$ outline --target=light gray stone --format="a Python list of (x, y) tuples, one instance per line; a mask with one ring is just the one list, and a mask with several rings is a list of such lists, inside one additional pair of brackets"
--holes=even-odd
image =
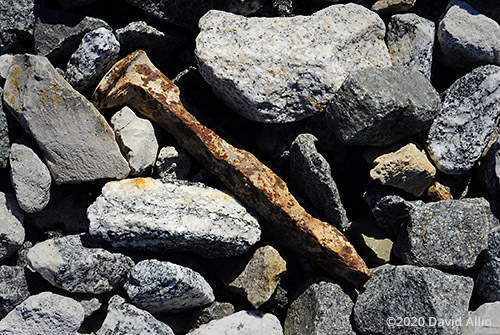
[(111, 126), (115, 132), (118, 143), (129, 164), (132, 175), (139, 175), (147, 171), (154, 165), (158, 149), (158, 143), (152, 123), (148, 120), (137, 117), (135, 113), (128, 107), (124, 107), (112, 116), (111, 121)]
[(159, 177), (166, 180), (179, 179), (186, 179), (190, 172), (192, 164), (192, 159), (186, 151), (176, 144), (175, 145), (163, 147), (158, 154), (158, 156), (155, 165), (155, 170)]
[(10, 256), (18, 249), (20, 248), (24, 241), (25, 237), (25, 232), (23, 224), (24, 222), (24, 214), (19, 207), (15, 198), (15, 195), (11, 193), (4, 193), (0, 192), (0, 260)]
[(82, 306), (84, 310), (85, 319), (101, 308), (102, 304), (98, 297), (92, 294), (78, 293), (71, 293), (73, 294), (69, 294), (69, 297), (79, 302)]
[(97, 0), (57, 0), (61, 6), (65, 9), (73, 9), (86, 6), (93, 4), (97, 2)]
[[(0, 169), (5, 168), (7, 165), (10, 153), (10, 149), (9, 130), (7, 121), (7, 117), (3, 109), (3, 105), (0, 100)], [(0, 86), (0, 97), (3, 95), (3, 91)], [(0, 62), (1, 64), (1, 59)]]
[(26, 279), (23, 267), (17, 266), (9, 266), (1, 265), (0, 270), (0, 319), (4, 318), (8, 313), (27, 298), (30, 296)]
[(415, 4), (416, 0), (379, 0), (372, 4), (374, 5), (370, 8), (381, 15), (392, 14), (406, 11), (412, 8)]
[(220, 11), (210, 11), (199, 21), (200, 33), (197, 38), (195, 53), (201, 74), (211, 86), (214, 93), (235, 111), (254, 121), (277, 123), (296, 121), (317, 113), (322, 112), (349, 72), (361, 69), (391, 66), (390, 58), (383, 40), (385, 33), (385, 26), (379, 16), (364, 7), (353, 4), (330, 6), (311, 15), (280, 18), (248, 18)]
[(124, 286), (131, 301), (135, 305), (150, 312), (179, 312), (212, 303), (215, 298), (211, 287), (200, 274), (189, 268), (168, 262), (163, 262), (156, 260), (145, 260), (136, 264), (130, 272), (126, 282)]
[(480, 306), (477, 310), (473, 312), (465, 319), (463, 323), (461, 335), (491, 335), (500, 334), (500, 318), (498, 317), (500, 314), (500, 301), (492, 303), (486, 303)]
[(33, 38), (33, 34), (35, 18), (34, 14), (35, 0), (3, 0), (0, 4), (0, 52), (8, 50), (13, 47), (15, 47), (17, 43), (30, 40)]
[(28, 298), (14, 309), (4, 318), (0, 322), (0, 333), (3, 335), (24, 335), (45, 334), (72, 335), (76, 333), (84, 319), (84, 314), (83, 307), (75, 300), (49, 292), (44, 292)]
[(434, 120), (429, 130), (426, 142), (428, 152), (439, 170), (447, 174), (459, 175), (470, 170), (482, 155), (497, 128), (500, 115), (500, 66), (486, 65), (478, 68), (460, 78), (449, 88), (443, 93), (443, 107), (441, 112)]
[(489, 302), (500, 301), (500, 257), (490, 257), (487, 261), (482, 267), (479, 272), (476, 279), (476, 286), (477, 292), (484, 302)]
[(7, 54), (3, 54), (1, 55), (0, 56), (0, 82), (2, 82), (3, 83), (6, 79), (10, 71), (10, 68), (16, 61), (17, 58), (22, 57), (21, 55)]
[(260, 239), (260, 227), (256, 218), (231, 195), (199, 183), (180, 181), (163, 182), (149, 178), (137, 178), (107, 183), (102, 190), (102, 195), (88, 208), (88, 216), (90, 223), (90, 233), (99, 239), (108, 242), (115, 247), (154, 251), (187, 251), (197, 253), (204, 257), (221, 257), (235, 255), (245, 252)]
[(112, 130), (104, 118), (94, 106), (82, 95), (73, 89), (55, 70), (45, 57), (30, 55), (25, 55), (22, 60), (13, 65), (4, 88), (4, 101), (26, 132), (32, 135), (43, 152), (47, 164), (54, 179), (57, 184), (83, 182), (104, 178), (122, 178), (128, 175), (129, 169), (128, 164), (121, 154)]
[(121, 287), (130, 269), (134, 266), (134, 262), (127, 256), (106, 250), (88, 235), (71, 235), (44, 241), (37, 244), (30, 249), (27, 255), (29, 267), (41, 274), (43, 278), (55, 286), (70, 292), (99, 294), (113, 290)]

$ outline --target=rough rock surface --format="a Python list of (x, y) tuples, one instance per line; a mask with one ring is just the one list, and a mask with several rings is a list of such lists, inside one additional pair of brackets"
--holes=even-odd
[(298, 16), (286, 18), (248, 18), (220, 11), (210, 11), (199, 21), (200, 33), (197, 38), (195, 54), (197, 58), (200, 72), (216, 94), (232, 109), (251, 120), (276, 123), (295, 121), (320, 112), (333, 97), (333, 93), (339, 88), (349, 71), (367, 68), (391, 66), (390, 58), (383, 40), (385, 33), (385, 25), (377, 15), (364, 7), (353, 4), (330, 6), (310, 16)]
[(461, 174), (471, 169), (481, 156), (498, 126), (498, 122), (500, 115), (500, 66), (487, 65), (477, 68), (459, 79), (443, 93), (443, 107), (441, 112), (434, 120), (427, 136), (427, 148), (438, 169), (447, 174)]
[(40, 242), (30, 249), (27, 255), (29, 266), (40, 274), (53, 285), (71, 292), (100, 294), (121, 287), (130, 269), (134, 266), (134, 262), (127, 256), (117, 253), (113, 253), (104, 249), (88, 235), (69, 235)]
[(278, 251), (271, 246), (264, 246), (256, 250), (252, 258), (248, 263), (242, 273), (240, 273), (228, 286), (244, 294), (247, 299), (256, 309), (269, 300), (286, 272), (286, 261), (280, 255)]
[[(3, 109), (3, 105), (4, 104), (0, 103), (0, 169), (5, 168), (7, 165), (10, 153), (10, 148), (9, 131), (8, 127), (7, 118)], [(3, 96), (3, 91), (0, 87), (0, 97)]]
[(287, 335), (304, 335), (302, 334), (315, 335), (334, 334), (353, 335), (355, 334), (350, 321), (354, 305), (352, 292), (346, 290), (337, 283), (326, 280), (322, 280), (312, 284), (291, 304), (288, 310), (284, 324), (284, 333)]
[(12, 144), (9, 161), (11, 166), (10, 175), (11, 181), (14, 188), (16, 197), (19, 205), (22, 210), (28, 213), (33, 213), (41, 211), (48, 204), (50, 197), (51, 176), (49, 170), (43, 161), (41, 160), (39, 151), (35, 144), (30, 140), (22, 140)]
[[(202, 184), (183, 181), (163, 182), (149, 178), (139, 178), (106, 183), (101, 194), (88, 210), (88, 216), (90, 223), (90, 234), (117, 247), (130, 248), (142, 250), (185, 251), (197, 253), (205, 257), (220, 257), (243, 253), (260, 239), (260, 227), (256, 219), (231, 195)], [(132, 208), (131, 203), (135, 204)]]
[(163, 335), (174, 335), (174, 333), (170, 327), (154, 318), (149, 312), (140, 309), (131, 304), (126, 302), (122, 297), (115, 295), (109, 301), (107, 314), (100, 329), (98, 330), (97, 335), (144, 335), (148, 334)]
[(0, 322), (0, 333), (3, 335), (22, 335), (45, 334), (72, 335), (76, 333), (84, 319), (84, 314), (83, 307), (75, 300), (49, 292), (44, 292), (28, 298), (14, 309), (4, 318)]
[(115, 132), (118, 143), (128, 162), (131, 170), (131, 175), (139, 175), (153, 166), (155, 162), (158, 149), (158, 144), (152, 123), (148, 120), (137, 117), (135, 113), (128, 107), (124, 107), (112, 116), (111, 121), (111, 126)]
[(258, 334), (275, 335), (283, 335), (283, 331), (280, 323), (277, 317), (272, 314), (268, 313), (265, 314), (259, 311), (247, 311), (243, 310), (219, 320), (215, 320), (188, 333), (190, 335), (230, 335), (234, 334), (243, 335), (254, 335)]
[(380, 189), (372, 189), (364, 193), (364, 198), (376, 220), (377, 225), (381, 228), (388, 234), (391, 236), (397, 236), (403, 223), (407, 220), (411, 207), (410, 203), (400, 196)]
[(464, 320), (461, 335), (487, 335), (500, 334), (500, 318), (498, 317), (500, 314), (500, 301), (492, 303), (486, 303), (482, 305), (475, 311), (470, 314), (468, 318)]
[(0, 192), (0, 260), (10, 256), (23, 244), (25, 237), (25, 232), (23, 224), (24, 222), (24, 214), (19, 207), (14, 194), (10, 193), (4, 193)]
[(325, 220), (342, 230), (346, 230), (349, 226), (349, 222), (338, 191), (337, 186), (332, 177), (330, 165), (327, 161), (317, 150), (315, 146), (317, 138), (310, 134), (300, 134), (292, 143), (290, 150), (290, 174), (291, 184), (297, 188), (297, 190), (303, 194), (310, 203), (312, 208), (312, 212), (320, 218)]
[(399, 12), (403, 12), (412, 8), (415, 4), (416, 0), (377, 0), (370, 9), (382, 15), (398, 13)]
[(433, 21), (420, 17), (415, 14), (412, 13), (408, 14), (399, 14), (392, 16), (389, 22), (386, 39), (393, 66), (404, 66), (412, 68), (419, 71), (423, 74), (430, 80), (433, 61), (433, 56), (435, 33), (435, 25)]
[(393, 242), (390, 235), (377, 225), (375, 221), (371, 216), (359, 218), (353, 221), (349, 228), (349, 234), (355, 243), (357, 249), (368, 263), (368, 264), (381, 265), (389, 262), (393, 246)]
[(500, 25), (492, 19), (474, 9), (466, 2), (453, 0), (449, 5), (446, 12), (438, 23), (437, 35), (441, 50), (440, 60), (450, 67), (462, 70), (470, 70), (480, 65), (489, 64), (496, 64), (500, 65)]
[(27, 298), (30, 296), (26, 279), (24, 268), (17, 266), (8, 266), (2, 265), (0, 268), (0, 320), (5, 317), (8, 313)]
[(460, 325), (436, 325), (432, 327), (409, 327), (393, 325), (392, 327), (388, 325), (388, 318), (412, 318), (423, 318), (427, 321), (431, 318), (449, 320), (462, 318), (466, 316), (473, 288), (473, 282), (471, 278), (447, 274), (439, 270), (431, 268), (423, 268), (407, 265), (398, 266), (390, 265), (384, 265), (372, 271), (374, 276), (365, 284), (365, 291), (358, 296), (354, 309), (354, 320), (358, 330), (362, 334), (382, 334), (386, 335), (399, 334), (460, 334)]
[(193, 322), (191, 329), (193, 330), (197, 328), (214, 320), (218, 320), (235, 313), (235, 307), (231, 303), (225, 302), (220, 302), (216, 301), (209, 306), (202, 308), (194, 313)]
[(344, 82), (341, 87), (333, 96), (327, 110), (330, 125), (336, 134), (345, 144), (379, 146), (392, 145), (403, 139), (418, 133), (428, 128), (439, 112), (441, 107), (439, 95), (428, 80), (419, 71), (405, 67), (391, 67), (383, 69), (365, 69), (351, 74)]
[(214, 295), (211, 287), (200, 274), (189, 268), (168, 262), (163, 262), (153, 259), (139, 262), (135, 266), (130, 272), (127, 280), (124, 286), (131, 301), (135, 305), (150, 312), (178, 312), (209, 304), (214, 301)]
[(478, 294), (482, 299), (483, 301), (488, 302), (500, 301), (500, 257), (491, 257), (483, 266), (479, 272), (476, 279), (476, 287)]
[(17, 43), (29, 40), (33, 38), (34, 25), (35, 19), (34, 13), (35, 1), (33, 0), (2, 0), (0, 7), (0, 52), (8, 50), (13, 47), (15, 47)]
[(4, 88), (4, 101), (21, 124), (27, 133), (32, 134), (43, 153), (48, 166), (56, 183), (69, 183), (82, 182), (105, 178), (123, 178), (128, 174), (129, 170), (128, 164), (121, 154), (112, 130), (104, 118), (86, 98), (72, 88), (55, 70), (45, 57), (26, 55), (11, 67), (11, 71)]
[(155, 170), (159, 177), (165, 180), (178, 179), (186, 179), (190, 172), (192, 164), (192, 159), (186, 151), (176, 144), (175, 145), (163, 147), (158, 154), (158, 156), (155, 165)]

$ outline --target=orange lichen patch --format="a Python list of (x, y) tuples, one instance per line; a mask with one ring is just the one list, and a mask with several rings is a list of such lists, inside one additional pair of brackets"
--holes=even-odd
[(148, 177), (144, 178), (137, 178), (133, 179), (134, 182), (137, 188), (142, 189), (146, 189), (152, 186), (153, 182), (153, 179), (152, 179)]

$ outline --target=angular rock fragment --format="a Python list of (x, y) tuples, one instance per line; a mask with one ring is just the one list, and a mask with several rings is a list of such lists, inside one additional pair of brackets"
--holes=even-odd
[(351, 237), (355, 243), (357, 248), (367, 262), (376, 265), (381, 265), (389, 262), (393, 246), (393, 242), (390, 235), (377, 225), (374, 219), (370, 217), (363, 217), (353, 221), (349, 228), (349, 232)]
[[(7, 118), (3, 109), (3, 105), (0, 98), (0, 169), (5, 168), (7, 165), (10, 153), (10, 148), (9, 131), (8, 127)], [(0, 87), (0, 97), (3, 96), (3, 91)]]
[(492, 303), (486, 303), (480, 306), (477, 310), (473, 312), (464, 320), (461, 335), (477, 335), (500, 334), (500, 318), (498, 317), (500, 314), (500, 301)]
[(330, 6), (310, 16), (298, 16), (286, 18), (248, 18), (220, 11), (210, 11), (199, 21), (200, 33), (197, 38), (195, 54), (197, 58), (200, 72), (216, 94), (232, 109), (251, 120), (264, 122), (277, 123), (295, 121), (323, 111), (329, 101), (334, 97), (333, 93), (338, 89), (349, 72), (362, 69), (391, 66), (390, 58), (383, 40), (385, 33), (385, 26), (376, 14), (361, 6), (353, 4)]
[(256, 218), (231, 195), (202, 184), (180, 181), (169, 181), (164, 183), (148, 178), (139, 178), (107, 183), (102, 190), (102, 195), (88, 208), (88, 216), (90, 223), (90, 233), (99, 239), (108, 242), (115, 247), (129, 248), (141, 250), (169, 252), (167, 251), (187, 251), (197, 253), (205, 257), (223, 257), (243, 253), (260, 239), (260, 227)]
[(366, 69), (351, 74), (344, 82), (341, 87), (333, 96), (327, 110), (330, 125), (338, 137), (346, 144), (357, 145), (386, 146), (394, 144), (401, 140), (427, 129), (438, 114), (441, 107), (439, 95), (428, 80), (421, 73), (416, 70), (404, 67), (392, 67), (383, 69)]
[(27, 298), (30, 296), (26, 279), (24, 268), (17, 266), (9, 266), (1, 265), (0, 270), (0, 320), (4, 318), (8, 313)]
[(23, 224), (24, 222), (24, 215), (18, 205), (14, 194), (0, 192), (0, 260), (10, 256), (23, 244), (25, 236), (25, 232)]
[(30, 249), (27, 255), (29, 266), (53, 285), (70, 292), (100, 294), (121, 287), (130, 269), (134, 266), (134, 262), (127, 256), (117, 253), (113, 253), (104, 249), (88, 235), (72, 235), (51, 239), (39, 243)]
[(191, 328), (193, 330), (203, 325), (215, 320), (218, 320), (235, 313), (235, 307), (231, 303), (225, 302), (220, 302), (216, 301), (209, 306), (205, 307), (194, 313), (194, 321)]
[(35, 18), (34, 14), (35, 0), (3, 0), (0, 4), (0, 52), (8, 50), (16, 46), (18, 43), (30, 40), (33, 38), (33, 34)]
[(84, 319), (84, 314), (83, 307), (75, 300), (49, 292), (44, 292), (28, 298), (14, 309), (4, 318), (0, 322), (0, 333), (3, 335), (22, 335), (45, 334), (72, 335), (76, 333)]
[(358, 330), (362, 334), (382, 334), (386, 335), (399, 334), (460, 334), (460, 325), (456, 323), (451, 325), (437, 324), (432, 327), (415, 327), (390, 323), (393, 319), (397, 322), (398, 318), (417, 319), (422, 318), (427, 321), (432, 319), (443, 320), (456, 320), (466, 316), (473, 288), (473, 282), (471, 278), (447, 274), (439, 270), (431, 268), (422, 268), (408, 265), (396, 266), (387, 264), (373, 270), (373, 277), (366, 283), (364, 292), (358, 296), (354, 309), (354, 320)]
[(487, 65), (477, 68), (459, 79), (443, 93), (443, 109), (434, 120), (429, 130), (426, 142), (428, 152), (439, 170), (447, 174), (458, 175), (470, 170), (482, 155), (497, 128), (500, 115), (500, 66)]
[(21, 124), (27, 133), (32, 134), (43, 154), (54, 179), (57, 184), (82, 182), (105, 178), (123, 178), (128, 174), (129, 168), (127, 162), (121, 155), (112, 130), (104, 118), (90, 102), (83, 96), (72, 88), (55, 70), (45, 57), (26, 55), (13, 65), (4, 88), (4, 101)]
[(491, 257), (483, 266), (480, 270), (477, 276), (476, 281), (476, 286), (477, 292), (484, 302), (489, 302), (500, 301), (500, 257)]
[(407, 11), (413, 7), (416, 1), (417, 0), (377, 0), (370, 9), (382, 15), (391, 14)]
[(155, 170), (158, 175), (161, 179), (167, 180), (178, 179), (186, 179), (190, 172), (192, 164), (192, 159), (186, 151), (176, 144), (175, 145), (163, 147), (158, 154), (158, 156), (155, 165)]
[(127, 281), (124, 286), (130, 299), (134, 305), (153, 313), (158, 312), (178, 312), (209, 304), (214, 301), (214, 297), (212, 289), (202, 276), (189, 268), (168, 262), (161, 262), (157, 260), (145, 260), (136, 264), (129, 274)]

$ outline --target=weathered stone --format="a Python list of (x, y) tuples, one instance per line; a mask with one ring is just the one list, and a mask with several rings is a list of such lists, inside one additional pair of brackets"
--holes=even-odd
[(30, 249), (27, 255), (29, 266), (53, 285), (71, 292), (100, 294), (121, 287), (130, 269), (134, 266), (134, 262), (127, 256), (117, 253), (113, 253), (106, 250), (88, 235), (72, 235), (51, 239), (39, 243)]
[(232, 335), (230, 334), (247, 335), (263, 334), (270, 335), (283, 335), (283, 331), (278, 318), (272, 314), (267, 313), (265, 314), (259, 311), (244, 311), (244, 310), (218, 320), (215, 320), (188, 333), (190, 335)]
[(28, 40), (32, 40), (35, 20), (34, 12), (35, 0), (3, 0), (0, 4), (0, 52), (8, 50), (14, 47), (19, 43)]
[(453, 200), (454, 198), (450, 191), (449, 187), (446, 186), (435, 180), (429, 187), (426, 192), (426, 198), (431, 201), (449, 200)]
[(153, 126), (149, 120), (141, 119), (128, 107), (124, 107), (112, 116), (111, 121), (111, 125), (115, 132), (118, 143), (128, 162), (131, 170), (131, 175), (139, 175), (145, 172), (153, 166), (155, 162), (158, 149), (158, 144)]
[(286, 261), (280, 255), (277, 250), (270, 246), (264, 246), (256, 250), (252, 258), (248, 263), (242, 273), (229, 284), (229, 287), (246, 296), (247, 299), (256, 309), (269, 300), (282, 278), (286, 272)]
[(441, 112), (434, 120), (428, 134), (426, 143), (428, 152), (438, 168), (444, 173), (458, 175), (470, 170), (479, 159), (486, 148), (497, 127), (500, 114), (500, 67), (492, 65), (487, 65), (475, 69), (459, 79), (443, 93), (443, 107)]
[(96, 0), (57, 0), (60, 5), (65, 9), (73, 9), (86, 6), (89, 5), (93, 4), (98, 1)]
[(284, 333), (287, 335), (301, 335), (305, 334), (312, 335), (335, 334), (351, 335), (355, 334), (350, 321), (354, 305), (353, 298), (354, 294), (334, 282), (323, 280), (312, 284), (289, 306), (284, 325)]
[[(385, 26), (376, 14), (361, 6), (353, 4), (331, 6), (310, 16), (300, 16), (281, 18), (248, 18), (220, 11), (210, 11), (200, 21), (200, 33), (197, 38), (195, 54), (197, 58), (200, 72), (216, 94), (232, 109), (251, 120), (275, 123), (295, 121), (323, 111), (327, 103), (334, 97), (333, 93), (338, 89), (349, 72), (360, 69), (391, 66), (390, 58), (383, 40), (385, 33)], [(323, 22), (330, 22), (326, 26)]]
[(290, 150), (290, 177), (292, 185), (296, 187), (299, 192), (304, 195), (310, 203), (314, 213), (320, 218), (325, 220), (334, 225), (344, 232), (349, 226), (349, 222), (338, 191), (337, 186), (331, 175), (331, 169), (329, 164), (325, 158), (318, 152), (315, 146), (317, 138), (310, 134), (300, 134), (292, 143)]
[(460, 325), (455, 323), (451, 325), (437, 324), (435, 326), (419, 327), (406, 326), (407, 324), (391, 323), (392, 320), (396, 321), (400, 318), (416, 319), (423, 318), (426, 322), (431, 319), (442, 320), (456, 320), (467, 315), (467, 311), (473, 288), (473, 282), (471, 278), (455, 275), (451, 275), (432, 268), (422, 268), (408, 265), (396, 266), (387, 264), (373, 270), (373, 278), (366, 283), (364, 292), (358, 296), (354, 309), (354, 320), (358, 330), (362, 334), (382, 334), (386, 335), (399, 334), (419, 334), (423, 335), (440, 334), (460, 334)]
[(448, 6), (447, 10), (438, 23), (437, 37), (440, 45), (440, 60), (445, 64), (450, 67), (461, 70), (470, 70), (478, 66), (486, 64), (496, 64), (500, 65), (500, 25), (492, 19), (480, 13), (465, 2), (462, 1), (452, 0)]
[(1, 54), (0, 57), (0, 82), (3, 83), (6, 79), (10, 71), (10, 68), (17, 58), (22, 57), (21, 55), (7, 54)]
[(489, 302), (500, 301), (500, 257), (491, 257), (483, 266), (480, 270), (477, 276), (476, 281), (476, 286), (477, 292), (484, 302)]
[[(0, 100), (0, 169), (5, 168), (7, 165), (10, 153), (10, 148), (9, 131), (8, 127), (7, 118), (3, 109), (3, 105)], [(3, 95), (3, 91), (0, 86), (0, 97)]]
[(400, 14), (392, 16), (388, 26), (386, 39), (393, 66), (405, 66), (420, 71), (427, 79), (431, 80), (431, 74), (433, 59), (435, 32), (435, 22), (421, 17), (415, 14), (412, 13), (408, 14)]
[(377, 225), (374, 219), (368, 216), (369, 217), (363, 217), (353, 221), (349, 229), (349, 233), (359, 251), (367, 262), (376, 265), (381, 265), (389, 262), (393, 246), (393, 242), (390, 235)]
[(55, 70), (45, 57), (30, 55), (25, 55), (22, 60), (12, 66), (10, 73), (4, 88), (4, 101), (21, 124), (26, 132), (32, 134), (43, 153), (48, 166), (56, 183), (71, 183), (89, 181), (104, 178), (123, 178), (128, 174), (129, 170), (127, 162), (121, 155), (112, 130), (104, 118), (86, 98), (72, 88)]
[(49, 292), (44, 292), (28, 298), (14, 309), (4, 318), (0, 322), (0, 333), (4, 335), (22, 335), (45, 334), (72, 335), (76, 333), (84, 319), (84, 314), (83, 307), (75, 300)]
[(500, 314), (500, 301), (493, 303), (486, 303), (482, 305), (475, 311), (470, 314), (468, 318), (466, 318), (462, 324), (462, 330), (461, 335), (489, 335), (500, 334), (500, 318), (498, 317)]
[(341, 87), (334, 95), (327, 109), (330, 125), (338, 137), (347, 144), (354, 145), (360, 145), (383, 146), (395, 144), (401, 140), (427, 129), (439, 112), (441, 107), (439, 95), (428, 80), (419, 71), (405, 67), (392, 67), (383, 69), (366, 69), (351, 74), (344, 82)]
[(154, 318), (155, 317), (148, 312), (140, 309), (131, 304), (127, 303), (122, 297), (115, 295), (110, 300), (108, 306), (108, 312), (104, 321), (100, 329), (98, 330), (97, 335), (121, 335), (144, 334), (167, 335), (174, 335), (174, 333), (170, 327)]
[(11, 166), (10, 177), (19, 206), (22, 210), (28, 213), (33, 213), (41, 211), (48, 204), (50, 197), (51, 176), (49, 170), (43, 161), (41, 160), (39, 151), (35, 144), (29, 139), (22, 139), (12, 144), (9, 161)]
[(371, 8), (374, 11), (382, 15), (393, 14), (406, 11), (412, 8), (415, 4), (416, 0), (379, 0), (375, 2)]
[(188, 251), (197, 253), (205, 257), (220, 257), (234, 255), (245, 252), (260, 239), (260, 228), (256, 218), (231, 195), (202, 184), (183, 181), (171, 181), (163, 183), (161, 181), (148, 178), (139, 178), (107, 183), (102, 190), (102, 195), (88, 208), (88, 216), (90, 223), (90, 233), (97, 238), (105, 241), (116, 247), (144, 250), (169, 251)]
[(192, 159), (186, 151), (176, 144), (175, 145), (163, 147), (158, 154), (158, 156), (155, 165), (155, 170), (159, 177), (165, 180), (180, 179), (184, 179), (188, 176), (191, 169), (192, 163), (191, 164)]
[(27, 298), (30, 296), (25, 274), (23, 268), (18, 266), (9, 266), (1, 265), (0, 270), (0, 319), (2, 319), (13, 309)]
[(212, 289), (202, 276), (198, 273), (189, 268), (168, 262), (162, 262), (155, 260), (145, 260), (136, 264), (134, 268), (130, 271), (127, 281), (124, 286), (131, 301), (135, 305), (150, 312), (179, 312), (212, 303), (214, 301), (214, 297)]
[(193, 330), (197, 328), (214, 320), (218, 320), (235, 313), (235, 307), (231, 303), (225, 302), (220, 302), (216, 301), (209, 306), (202, 308), (194, 313), (194, 320), (192, 325), (191, 330)]
[(25, 232), (23, 224), (24, 222), (24, 215), (18, 205), (14, 194), (0, 192), (0, 260), (10, 256), (23, 244), (25, 236)]

